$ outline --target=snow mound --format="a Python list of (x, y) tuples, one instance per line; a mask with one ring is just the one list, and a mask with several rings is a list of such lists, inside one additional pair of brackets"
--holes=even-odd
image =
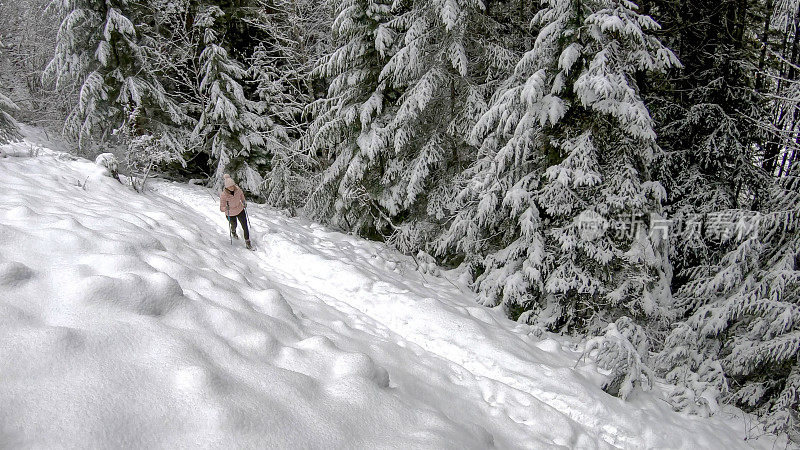
[(123, 273), (114, 277), (99, 275), (93, 275), (83, 279), (77, 292), (77, 301), (83, 303), (106, 307), (116, 307), (136, 314), (156, 316), (162, 315), (170, 311), (183, 300), (183, 292), (177, 281), (162, 273), (154, 273), (150, 275), (143, 276), (132, 273)]
[(240, 241), (231, 246), (214, 196), (204, 187), (154, 181), (154, 191), (141, 196), (106, 176), (95, 163), (42, 150), (37, 157), (5, 158), (0, 163), (0, 216), (0, 440), (0, 447), (78, 447), (419, 448), (675, 448), (771, 446), (769, 439), (743, 441), (745, 426), (723, 413), (709, 420), (677, 414), (651, 394), (642, 394), (627, 403), (606, 395), (597, 386), (596, 371), (588, 361), (573, 369), (580, 352), (559, 337), (538, 340), (497, 311), (477, 306), (472, 295), (432, 270), (419, 271), (415, 261), (392, 250), (254, 205), (248, 211), (258, 252), (244, 251)]
[(24, 264), (14, 261), (0, 262), (0, 285), (8, 288), (17, 286), (25, 283), (34, 276), (34, 271), (29, 267)]

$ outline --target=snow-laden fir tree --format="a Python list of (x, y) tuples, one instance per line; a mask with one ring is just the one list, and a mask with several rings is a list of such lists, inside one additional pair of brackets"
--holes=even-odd
[(341, 226), (367, 234), (378, 233), (404, 251), (423, 249), (441, 217), (442, 205), (450, 199), (452, 175), (472, 159), (471, 150), (464, 137), (485, 107), (483, 85), (494, 55), (489, 47), (482, 45), (487, 22), (480, 2), (472, 0), (440, 0), (431, 2), (398, 1), (393, 4), (345, 1), (335, 25), (344, 42), (318, 69), (321, 75), (332, 78), (329, 97), (312, 130), (314, 150), (325, 152), (333, 161), (323, 175), (321, 184), (309, 204), (309, 212)]
[(176, 126), (185, 122), (187, 118), (181, 108), (165, 90), (153, 62), (156, 58), (151, 53), (158, 38), (155, 17), (156, 5), (151, 1), (105, 0), (57, 0), (52, 3), (64, 15), (56, 39), (55, 55), (44, 73), (55, 78), (57, 87), (73, 81), (80, 86), (78, 103), (68, 117), (65, 127), (67, 132), (79, 138), (79, 142), (100, 134), (106, 135), (126, 127), (132, 136), (154, 136), (176, 153), (183, 152), (181, 132)]
[(269, 156), (265, 147), (267, 143), (261, 130), (271, 125), (268, 117), (263, 116), (264, 108), (263, 103), (251, 99), (242, 84), (248, 75), (242, 64), (232, 57), (227, 49), (222, 46), (220, 33), (215, 28), (216, 23), (227, 14), (218, 6), (209, 6), (199, 12), (194, 25), (202, 30), (204, 47), (199, 58), (202, 78), (199, 89), (203, 98), (203, 109), (193, 133), (193, 138), (201, 142), (203, 149), (212, 156), (214, 169), (213, 179), (221, 186), (223, 174), (228, 173), (245, 189), (258, 194), (263, 180), (260, 172), (268, 167)]
[(659, 151), (650, 114), (639, 93), (638, 75), (680, 65), (675, 56), (652, 35), (659, 25), (650, 17), (640, 14), (636, 4), (623, 0), (551, 0), (535, 15), (534, 24), (540, 28), (533, 49), (524, 55), (471, 134), (481, 149), (476, 164), (464, 172), (454, 220), (440, 242), (442, 252), (454, 248), (467, 253), (476, 276), (475, 287), (487, 305), (504, 304), (512, 317), (553, 330), (579, 329), (596, 332), (623, 315), (652, 320), (667, 317), (670, 271), (662, 235), (650, 229), (650, 219), (658, 219), (665, 191), (650, 175), (650, 165)]
[(625, 399), (639, 386), (647, 390), (652, 386), (654, 375), (648, 364), (648, 357), (651, 345), (644, 329), (638, 325), (629, 317), (623, 316), (606, 326), (602, 335), (589, 339), (584, 350), (584, 354), (593, 357), (599, 367), (610, 372), (602, 387), (607, 392)]
[[(372, 111), (381, 111), (386, 103), (380, 94), (372, 95), (379, 84), (380, 71), (392, 53), (397, 40), (394, 32), (386, 25), (391, 17), (391, 2), (384, 0), (350, 0), (339, 3), (336, 9), (337, 15), (332, 26), (333, 37), (339, 46), (323, 59), (314, 70), (314, 75), (329, 80), (328, 96), (317, 101), (308, 107), (315, 118), (309, 129), (310, 148), (312, 153), (331, 161), (323, 175), (321, 182), (309, 200), (306, 209), (309, 214), (335, 223), (348, 220), (341, 213), (344, 204), (354, 202), (353, 193), (339, 188), (339, 182), (344, 176), (353, 160), (360, 151), (357, 141), (358, 135), (368, 128)], [(360, 119), (361, 111), (365, 112), (366, 125)], [(346, 194), (352, 198), (344, 198)]]
[(713, 411), (719, 398), (726, 398), (749, 410), (754, 410), (765, 416), (769, 431), (800, 431), (800, 232), (800, 168), (796, 164), (790, 174), (775, 181), (761, 212), (734, 210), (709, 216), (708, 233), (729, 251), (715, 264), (696, 267), (691, 273), (692, 277), (676, 295), (688, 319), (672, 331), (660, 356), (660, 362), (668, 380), (679, 385), (671, 400), (680, 409)]

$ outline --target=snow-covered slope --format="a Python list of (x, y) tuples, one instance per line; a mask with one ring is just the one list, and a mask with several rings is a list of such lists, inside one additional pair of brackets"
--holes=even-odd
[(141, 196), (106, 176), (92, 163), (50, 151), (29, 152), (20, 144), (6, 152), (22, 155), (0, 160), (0, 447), (42, 447), (459, 448), (711, 448), (772, 447), (774, 438), (744, 440), (748, 428), (734, 409), (707, 420), (674, 413), (653, 394), (638, 394), (626, 403), (597, 389), (600, 377), (588, 361), (575, 366), (579, 356), (564, 338), (537, 339), (496, 311), (478, 306), (469, 292), (444, 278), (420, 274), (412, 260), (381, 245), (338, 233), (255, 204), (248, 208), (257, 251), (249, 253), (240, 242), (231, 247), (215, 194), (202, 187), (154, 181), (153, 191)]

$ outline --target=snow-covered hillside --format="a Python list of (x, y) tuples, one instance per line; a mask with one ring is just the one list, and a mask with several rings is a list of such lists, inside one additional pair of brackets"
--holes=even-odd
[(418, 271), (413, 260), (376, 243), (338, 233), (255, 204), (248, 208), (257, 250), (249, 253), (239, 241), (231, 246), (215, 193), (202, 187), (159, 181), (143, 196), (107, 177), (93, 163), (48, 150), (28, 152), (29, 142), (4, 148), (21, 156), (0, 158), (0, 447), (325, 448), (772, 448), (775, 437), (743, 440), (752, 434), (750, 419), (732, 408), (707, 419), (674, 413), (655, 393), (638, 393), (626, 403), (599, 390), (600, 376), (589, 361), (578, 362), (581, 353), (565, 338), (536, 338), (497, 311), (476, 305), (473, 295), (452, 281)]

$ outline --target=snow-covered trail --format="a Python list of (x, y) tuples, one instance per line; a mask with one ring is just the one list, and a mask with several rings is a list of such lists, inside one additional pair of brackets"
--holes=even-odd
[[(590, 368), (581, 374), (572, 369), (579, 355), (551, 339), (537, 340), (525, 334), (525, 328), (508, 321), (500, 311), (478, 306), (473, 294), (442, 278), (418, 273), (411, 258), (398, 254), (381, 244), (326, 230), (321, 226), (259, 206), (253, 206), (247, 211), (259, 249), (255, 255), (244, 254), (274, 280), (293, 288), (304, 297), (340, 311), (337, 319), (391, 345), (393, 339), (399, 347), (416, 346), (413, 357), (438, 360), (449, 368), (448, 380), (462, 397), (474, 397), (473, 402), (488, 404), (487, 414), (505, 418), (503, 428), (516, 445), (537, 447), (543, 441), (574, 448), (610, 445), (624, 448), (700, 446), (713, 447), (720, 445), (717, 437), (704, 442), (704, 436), (714, 436), (706, 423), (693, 421), (665, 410), (658, 400), (651, 397), (628, 403), (597, 392), (595, 372)], [(160, 183), (158, 192), (194, 209), (216, 224), (221, 236), (227, 233), (225, 218), (219, 213), (213, 196), (204, 188), (171, 183)], [(326, 312), (306, 304), (296, 304), (300, 310), (316, 317), (324, 317)], [(379, 361), (381, 355), (370, 355)]]
[[(44, 150), (39, 157), (0, 158), (0, 321), (0, 447), (337, 448), (744, 448), (743, 426), (723, 413), (709, 420), (679, 415), (648, 393), (625, 403), (602, 392), (591, 364), (572, 370), (578, 355), (559, 338), (537, 340), (497, 311), (477, 306), (472, 295), (442, 278), (417, 273), (412, 260), (381, 245), (345, 235), (255, 204), (248, 209), (258, 251), (229, 245), (225, 220), (212, 193), (202, 187), (154, 181), (153, 191), (141, 196), (105, 176), (91, 163)], [(770, 447), (773, 440), (747, 441), (748, 446)]]

